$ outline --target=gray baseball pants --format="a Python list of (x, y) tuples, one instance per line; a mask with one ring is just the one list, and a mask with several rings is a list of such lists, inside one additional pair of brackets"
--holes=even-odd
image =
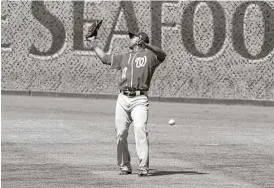
[(131, 161), (130, 154), (128, 148), (128, 144), (127, 140), (129, 127), (133, 121), (134, 128), (136, 147), (137, 154), (139, 158), (139, 168), (149, 169), (149, 146), (147, 126), (148, 114), (148, 109), (149, 105), (147, 96), (143, 95), (133, 97), (129, 97), (122, 94), (119, 94), (117, 101), (116, 107), (115, 124), (116, 135), (117, 147), (117, 160), (118, 164), (121, 168), (124, 166), (129, 166)]

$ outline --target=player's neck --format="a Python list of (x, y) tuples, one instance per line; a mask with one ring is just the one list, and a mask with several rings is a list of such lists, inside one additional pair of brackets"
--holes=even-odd
[(134, 45), (133, 51), (137, 51), (145, 49), (144, 48), (144, 47), (137, 45), (135, 47)]

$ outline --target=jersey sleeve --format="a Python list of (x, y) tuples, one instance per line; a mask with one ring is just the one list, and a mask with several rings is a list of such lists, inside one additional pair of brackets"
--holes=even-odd
[(150, 56), (154, 59), (153, 63), (154, 62), (153, 64), (157, 66), (161, 64), (162, 62), (157, 59), (159, 58), (155, 55), (157, 54), (155, 54), (151, 51), (149, 49), (149, 52)]
[(117, 70), (121, 69), (121, 63), (123, 56), (121, 55), (107, 55), (104, 60), (105, 64), (106, 64), (110, 65), (112, 69), (119, 69)]
[(122, 55), (110, 55), (110, 61), (111, 67), (112, 69), (116, 69), (120, 70), (121, 68), (121, 64), (123, 57)]
[(159, 61), (158, 58), (159, 57), (155, 55), (156, 60), (156, 64), (158, 64), (158, 65), (162, 63), (164, 61)]

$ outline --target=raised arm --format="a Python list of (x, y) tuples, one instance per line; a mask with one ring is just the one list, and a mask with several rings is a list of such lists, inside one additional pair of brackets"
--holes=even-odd
[(109, 55), (104, 52), (98, 45), (97, 41), (93, 40), (92, 41), (88, 41), (88, 46), (91, 47), (96, 54), (102, 62), (103, 64), (110, 65), (112, 69), (118, 69), (118, 71), (121, 67), (120, 64), (122, 60), (123, 55)]
[(163, 62), (165, 59), (167, 55), (166, 54), (162, 49), (156, 46), (149, 44), (145, 43), (144, 41), (143, 44), (147, 49), (148, 49), (152, 51), (156, 55), (158, 60), (161, 62)]
[(104, 64), (110, 65), (111, 63), (109, 56), (110, 55), (108, 55), (99, 47), (97, 42), (95, 40), (93, 41), (87, 41), (89, 42), (89, 46), (92, 47), (92, 48), (96, 54), (102, 62)]

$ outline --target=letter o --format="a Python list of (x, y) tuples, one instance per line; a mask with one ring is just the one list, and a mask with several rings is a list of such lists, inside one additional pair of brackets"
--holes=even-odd
[(191, 2), (186, 8), (183, 14), (181, 33), (183, 42), (185, 47), (188, 52), (195, 56), (203, 58), (204, 57), (209, 57), (213, 56), (218, 53), (221, 49), (224, 43), (226, 34), (226, 23), (225, 14), (223, 9), (221, 5), (217, 2), (203, 2), (205, 3), (209, 6), (212, 11), (213, 17), (214, 33), (213, 42), (211, 48), (210, 48), (208, 53), (204, 54), (198, 51), (195, 45), (195, 43), (193, 33), (194, 16), (196, 7), (202, 2), (200, 1), (194, 1), (196, 2)]
[[(267, 2), (255, 2), (251, 1), (253, 2), (246, 2), (242, 3), (239, 7), (237, 7), (236, 11), (233, 17), (232, 30), (232, 35), (233, 45), (236, 51), (243, 57), (254, 60), (260, 59), (267, 56), (273, 49), (274, 47), (274, 11), (271, 7)], [(255, 56), (251, 55), (248, 51), (245, 45), (244, 38), (244, 18), (247, 7), (252, 4), (255, 4), (259, 6), (262, 11), (265, 25), (264, 39), (264, 43), (263, 43), (261, 52)]]

